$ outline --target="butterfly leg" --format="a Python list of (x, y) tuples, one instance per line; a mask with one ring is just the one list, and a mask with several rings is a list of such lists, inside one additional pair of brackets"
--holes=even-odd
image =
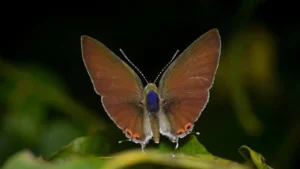
[(177, 138), (172, 141), (177, 143), (176, 144), (176, 145), (173, 152), (172, 157), (175, 158), (175, 151), (178, 149), (179, 145), (179, 139), (180, 138), (176, 137)]
[(141, 148), (143, 152), (144, 153), (145, 153), (144, 148), (145, 148), (145, 144), (142, 144), (141, 142)]
[(177, 150), (179, 146), (179, 139), (177, 137), (176, 142), (175, 150)]

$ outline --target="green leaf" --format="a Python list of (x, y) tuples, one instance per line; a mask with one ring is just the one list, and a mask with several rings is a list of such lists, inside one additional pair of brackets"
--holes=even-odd
[(147, 149), (146, 154), (139, 149), (135, 150), (131, 150), (123, 152), (117, 154), (111, 158), (107, 158), (103, 167), (103, 169), (111, 169), (128, 168), (131, 166), (138, 164), (143, 164), (148, 163), (155, 164), (172, 167), (179, 168), (189, 168), (210, 169), (251, 169), (247, 166), (231, 161), (217, 157), (208, 155), (200, 155), (196, 157), (185, 155), (179, 155), (173, 156), (172, 153), (167, 153), (151, 149)]
[[(179, 142), (179, 146), (177, 150), (175, 150), (175, 144), (171, 146), (172, 145), (165, 143), (167, 142), (161, 142), (159, 145), (159, 151), (164, 152), (172, 152), (180, 154), (188, 155), (192, 156), (205, 155), (212, 155), (212, 154), (208, 152), (204, 146), (198, 141), (196, 136), (194, 135), (190, 135), (188, 141), (181, 145)], [(181, 141), (180, 139), (179, 141)]]
[(61, 162), (57, 163), (52, 163), (45, 161), (44, 160), (40, 158), (36, 158), (31, 152), (27, 151), (23, 151), (18, 153), (13, 156), (4, 164), (3, 169), (16, 169), (20, 168), (25, 169), (93, 169), (100, 168), (103, 164), (104, 163), (102, 159), (97, 157), (93, 157), (91, 156), (78, 158), (78, 157), (71, 158), (69, 161), (62, 163)]
[(239, 152), (247, 162), (253, 165), (258, 169), (273, 169), (265, 163), (265, 160), (263, 156), (250, 148), (247, 146), (244, 145), (240, 147), (238, 151), (239, 151)]
[(50, 158), (49, 160), (54, 161), (60, 161), (68, 159), (72, 156), (93, 155), (102, 155), (107, 154), (110, 149), (109, 145), (107, 141), (105, 141), (103, 137), (101, 137), (99, 133), (97, 133), (91, 136), (81, 137), (80, 137), (74, 140), (69, 144), (65, 146), (61, 149), (53, 154)]
[[(146, 153), (141, 151), (140, 149), (126, 151), (115, 154), (110, 157), (97, 157), (89, 155), (79, 155), (69, 156), (68, 160), (45, 161), (41, 158), (37, 158), (33, 156), (30, 152), (26, 151), (21, 152), (16, 154), (9, 159), (4, 165), (3, 169), (13, 169), (17, 168), (28, 169), (97, 169), (107, 169), (128, 168), (135, 165), (140, 164), (150, 164), (148, 163), (159, 165), (178, 168), (188, 168), (211, 169), (250, 169), (254, 168), (263, 169), (271, 169), (270, 167), (262, 163), (261, 155), (257, 153), (245, 146), (242, 146), (240, 150), (245, 158), (248, 158), (255, 162), (259, 159), (259, 167), (242, 164), (232, 161), (227, 160), (216, 156), (208, 155), (201, 154), (196, 157), (187, 155), (176, 155), (175, 157), (170, 153), (166, 153), (152, 149), (148, 149)], [(77, 145), (74, 142), (78, 142), (80, 146), (85, 139), (78, 139), (73, 142), (73, 146)], [(66, 148), (68, 148), (77, 150), (75, 147), (70, 146)]]
[[(159, 151), (164, 152), (170, 152), (174, 151), (174, 148), (173, 148), (168, 144), (165, 142), (161, 142), (161, 144), (160, 142), (158, 146), (159, 148), (158, 147)], [(175, 145), (174, 146), (175, 148)]]
[(196, 136), (194, 135), (190, 135), (190, 137), (187, 143), (181, 146), (179, 144), (178, 152), (181, 153), (188, 155), (194, 156), (201, 155), (212, 155), (212, 154), (208, 152), (206, 148), (198, 141)]

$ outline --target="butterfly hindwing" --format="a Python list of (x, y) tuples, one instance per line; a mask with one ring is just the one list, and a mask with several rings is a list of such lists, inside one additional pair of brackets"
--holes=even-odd
[(94, 39), (88, 36), (82, 36), (81, 40), (82, 50), (82, 54), (85, 65), (93, 83), (96, 93), (101, 96), (103, 105), (108, 115), (125, 134), (134, 142), (144, 144), (151, 138), (151, 133), (150, 124), (146, 121), (148, 120), (144, 113), (143, 108), (139, 103), (143, 98), (143, 86), (140, 79), (132, 69), (127, 64), (117, 57), (117, 56), (101, 43)]
[(209, 96), (209, 90), (212, 86), (218, 65), (221, 47), (221, 43), (219, 33), (217, 29), (212, 29), (201, 36), (190, 45), (168, 68), (162, 76), (159, 84), (159, 88), (163, 102), (162, 103), (162, 110), (164, 114), (164, 118), (160, 118), (160, 123), (165, 125), (160, 125), (161, 129), (160, 130), (162, 134), (167, 136), (173, 140), (179, 137), (182, 138), (192, 130), (194, 123), (198, 118), (208, 102)]
[(134, 100), (130, 101), (120, 97), (103, 97), (102, 100), (103, 105), (106, 111), (109, 115), (112, 120), (116, 123), (119, 128), (121, 128), (128, 138), (137, 143), (141, 143), (143, 146), (147, 144), (150, 138), (151, 139), (152, 138), (152, 134), (151, 130), (150, 123), (148, 116), (144, 113), (143, 114), (144, 110), (143, 107), (138, 104)]

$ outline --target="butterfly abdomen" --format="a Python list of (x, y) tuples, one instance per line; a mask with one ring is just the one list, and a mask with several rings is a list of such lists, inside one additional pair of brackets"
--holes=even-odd
[(152, 91), (148, 92), (148, 93), (146, 97), (147, 109), (150, 112), (158, 112), (159, 110), (159, 98), (157, 93), (153, 91)]

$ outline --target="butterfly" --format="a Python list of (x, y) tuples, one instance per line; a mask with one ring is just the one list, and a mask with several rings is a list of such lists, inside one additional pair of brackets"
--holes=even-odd
[(176, 149), (178, 146), (178, 140), (191, 133), (195, 124), (209, 100), (210, 90), (214, 82), (215, 75), (218, 67), (221, 50), (221, 39), (218, 29), (214, 28), (206, 32), (197, 39), (180, 54), (174, 61), (170, 61), (162, 75), (158, 86), (154, 83), (149, 83), (144, 87), (140, 78), (135, 71), (104, 45), (92, 37), (85, 35), (81, 36), (81, 44), (82, 56), (85, 66), (93, 84), (95, 92), (100, 96), (102, 104), (107, 114), (112, 120), (124, 133), (129, 140), (141, 145), (143, 149), (152, 138), (155, 143), (159, 143), (161, 135), (168, 137), (172, 142), (176, 143)]

